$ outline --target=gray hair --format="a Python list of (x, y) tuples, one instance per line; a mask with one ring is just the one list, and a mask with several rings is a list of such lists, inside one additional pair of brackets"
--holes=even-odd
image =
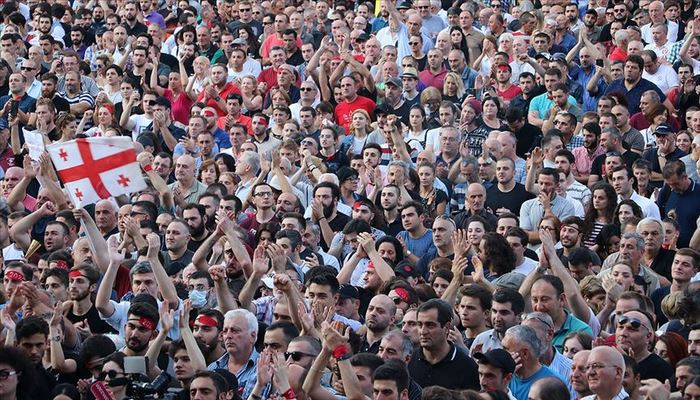
[(260, 157), (259, 154), (251, 151), (246, 151), (241, 154), (239, 160), (246, 163), (250, 166), (256, 176), (259, 172), (261, 167)]
[(258, 329), (258, 321), (255, 315), (251, 312), (245, 309), (234, 309), (236, 310), (231, 310), (227, 312), (224, 316), (224, 320), (231, 320), (239, 316), (245, 318), (248, 326), (249, 332), (257, 337)]
[(382, 339), (390, 340), (395, 337), (399, 337), (402, 342), (401, 348), (403, 353), (401, 355), (403, 359), (414, 351), (414, 346), (412, 341), (410, 337), (398, 329), (394, 329), (385, 334)]
[(408, 178), (409, 170), (408, 164), (405, 162), (401, 160), (393, 160), (388, 164), (388, 168), (389, 167), (395, 166), (400, 168), (403, 169), (406, 178)]
[(642, 225), (651, 224), (656, 224), (659, 228), (660, 234), (661, 232), (662, 237), (665, 236), (665, 232), (662, 224), (661, 221), (655, 218), (651, 217), (646, 217), (641, 220), (637, 225), (637, 227), (636, 232), (640, 234), (641, 236), (641, 227)]
[(149, 261), (143, 261), (136, 263), (130, 270), (130, 277), (132, 277), (132, 279), (135, 274), (140, 274), (153, 273), (153, 270), (151, 265)]
[(621, 239), (634, 239), (636, 242), (637, 249), (643, 249), (644, 245), (644, 240), (640, 234), (636, 232), (627, 232), (623, 234)]
[(529, 347), (535, 357), (539, 358), (544, 354), (545, 348), (543, 343), (539, 339), (535, 330), (527, 326), (520, 325), (516, 325), (506, 330), (506, 336), (512, 336), (517, 341), (524, 344)]
[(477, 158), (470, 154), (465, 157), (461, 157), (461, 165), (466, 167), (469, 166), (473, 166), (474, 168), (478, 168), (478, 162)]

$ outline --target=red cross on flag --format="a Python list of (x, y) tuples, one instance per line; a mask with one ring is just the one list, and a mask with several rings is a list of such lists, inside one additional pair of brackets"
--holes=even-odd
[(131, 139), (127, 137), (96, 137), (86, 139), (82, 138), (66, 142), (50, 144), (46, 148), (57, 171), (75, 207), (82, 207), (110, 197), (122, 195), (144, 190), (146, 187)]

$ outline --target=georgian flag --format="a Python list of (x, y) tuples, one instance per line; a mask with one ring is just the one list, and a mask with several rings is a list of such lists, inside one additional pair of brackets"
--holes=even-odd
[(75, 207), (82, 207), (89, 204), (93, 204), (100, 200), (140, 191), (147, 187), (142, 175), (140, 166), (136, 159), (136, 153), (130, 138), (126, 137), (96, 137), (86, 139), (82, 138), (66, 142), (57, 142), (46, 147), (58, 174)]

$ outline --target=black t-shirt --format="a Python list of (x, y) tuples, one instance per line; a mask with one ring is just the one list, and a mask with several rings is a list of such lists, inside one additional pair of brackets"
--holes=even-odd
[(514, 188), (509, 192), (503, 192), (499, 189), (497, 184), (492, 186), (487, 191), (485, 206), (495, 213), (500, 208), (507, 208), (514, 214), (519, 215), (522, 204), (526, 201), (535, 197), (533, 194), (528, 192), (522, 184), (516, 183)]
[(400, 214), (393, 222), (389, 223), (386, 224), (384, 231), (387, 235), (394, 237), (400, 232), (404, 230), (401, 221)]
[(650, 268), (656, 272), (656, 273), (665, 277), (670, 281), (672, 280), (671, 272), (671, 268), (676, 252), (673, 250), (668, 250), (662, 248), (652, 262)]
[(652, 353), (638, 364), (639, 366), (639, 373), (642, 380), (647, 379), (657, 379), (663, 383), (668, 378), (671, 382), (674, 374), (674, 369), (665, 361), (661, 357), (654, 353)]
[(161, 252), (164, 261), (163, 264), (165, 269), (169, 276), (173, 276), (183, 269), (192, 262), (192, 258), (194, 254), (191, 250), (186, 250), (182, 257), (176, 260), (172, 260), (167, 250)]
[(420, 386), (424, 387), (436, 385), (453, 390), (479, 390), (479, 386), (478, 367), (475, 361), (469, 357), (466, 353), (450, 344), (450, 350), (444, 358), (435, 364), (430, 364), (424, 357), (422, 349), (420, 347), (415, 350), (412, 358), (408, 365), (409, 374)]
[(94, 334), (116, 333), (118, 331), (115, 330), (100, 317), (98, 312), (94, 304), (93, 304), (86, 314), (82, 315), (78, 315), (74, 313), (71, 306), (66, 316), (66, 318), (74, 324), (82, 321), (86, 320), (91, 332)]
[(57, 95), (53, 95), (55, 96), (51, 99), (54, 104), (56, 111), (57, 114), (61, 112), (70, 112), (70, 103), (65, 99)]
[(301, 53), (301, 49), (297, 49), (287, 60), (286, 63), (296, 67), (304, 63), (305, 61)]
[[(329, 225), (334, 232), (338, 232), (342, 231), (346, 224), (350, 221), (350, 217), (340, 212), (336, 212), (336, 216), (332, 220), (328, 220)], [(321, 245), (325, 252), (329, 250), (329, 244), (325, 242), (322, 234), (321, 236)]]
[(523, 159), (527, 158), (526, 154), (530, 152), (535, 146), (539, 146), (542, 137), (542, 133), (541, 129), (526, 122), (522, 128), (515, 133), (517, 139), (516, 148), (516, 154)]
[[(603, 169), (605, 162), (606, 155), (603, 154), (596, 157), (593, 162), (591, 169), (591, 175), (596, 175), (602, 177), (604, 176)], [(638, 153), (630, 151), (627, 151), (622, 154), (622, 157), (627, 167), (631, 169), (633, 162), (642, 157)]]

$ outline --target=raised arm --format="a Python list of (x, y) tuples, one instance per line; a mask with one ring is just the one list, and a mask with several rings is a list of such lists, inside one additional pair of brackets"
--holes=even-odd
[(348, 400), (366, 400), (368, 399), (361, 390), (359, 380), (350, 362), (350, 356), (353, 354), (349, 344), (349, 334), (350, 328), (346, 327), (343, 336), (332, 326), (327, 322), (323, 322), (323, 345), (334, 354), (339, 354), (338, 349), (344, 347), (346, 355), (336, 358), (337, 364), (341, 377), (345, 394)]
[(173, 282), (167, 274), (158, 257), (161, 245), (160, 238), (157, 233), (149, 233), (146, 238), (148, 245), (147, 258), (151, 265), (155, 278), (155, 279), (164, 301), (168, 300), (170, 308), (174, 309), (178, 307), (179, 299)]
[(13, 210), (19, 209), (21, 210), (25, 209), (22, 203), (27, 194), (27, 188), (37, 175), (37, 172), (32, 165), (31, 158), (26, 154), (23, 159), (23, 165), (24, 175), (17, 185), (13, 188), (8, 196), (7, 201), (8, 207)]
[(73, 213), (76, 220), (80, 221), (81, 225), (90, 245), (93, 254), (93, 258), (98, 269), (102, 274), (106, 273), (110, 262), (107, 243), (89, 213), (85, 209), (82, 208), (78, 209), (74, 209)]
[(102, 316), (108, 317), (112, 316), (115, 310), (114, 306), (110, 301), (111, 294), (117, 274), (119, 268), (125, 257), (125, 250), (119, 248), (118, 240), (116, 236), (111, 236), (107, 242), (108, 251), (110, 263), (107, 269), (98, 288), (95, 300), (95, 307)]
[(210, 266), (206, 258), (208, 254), (219, 239), (224, 236), (221, 230), (217, 229), (197, 248), (192, 258), (192, 262), (196, 269), (202, 271), (207, 271)]
[(159, 309), (159, 315), (160, 329), (155, 339), (150, 342), (146, 355), (148, 362), (147, 369), (149, 377), (153, 379), (161, 372), (157, 364), (158, 357), (170, 331), (174, 325), (174, 315), (175, 311), (170, 307), (169, 303), (166, 299), (162, 303)]
[(395, 276), (394, 271), (381, 256), (376, 249), (375, 242), (371, 234), (372, 233), (363, 232), (358, 235), (358, 241), (365, 251), (373, 264), (379, 278), (385, 283)]
[[(75, 360), (71, 359), (66, 359), (64, 353), (62, 345), (64, 335), (61, 328), (60, 323), (64, 318), (63, 315), (63, 306), (61, 302), (58, 302), (55, 306), (51, 320), (49, 322), (49, 340), (51, 365), (52, 369), (63, 374), (69, 374), (74, 373), (77, 369), (77, 364)], [(64, 321), (64, 323), (70, 324), (70, 321)], [(60, 340), (53, 340), (57, 338)]]
[(233, 310), (238, 308), (232, 293), (229, 289), (226, 280), (226, 274), (225, 267), (218, 265), (210, 266), (208, 271), (214, 282), (214, 288), (218, 306), (217, 309), (224, 314), (228, 311)]
[(9, 232), (10, 236), (21, 249), (26, 252), (31, 244), (31, 229), (38, 221), (44, 217), (54, 215), (57, 211), (53, 203), (47, 200), (39, 209), (17, 221), (12, 227)]
[(261, 279), (268, 273), (270, 260), (266, 253), (265, 249), (262, 245), (258, 245), (254, 251), (252, 266), (253, 265), (252, 273), (248, 278), (240, 293), (238, 298), (240, 307), (255, 313), (255, 307), (252, 302), (254, 294), (260, 285)]
[(241, 265), (246, 277), (251, 275), (252, 271), (252, 263), (249, 255), (243, 244), (241, 238), (237, 236), (233, 227), (235, 223), (229, 219), (227, 215), (219, 214), (217, 217), (217, 228), (221, 230), (225, 235), (234, 254), (234, 256)]

